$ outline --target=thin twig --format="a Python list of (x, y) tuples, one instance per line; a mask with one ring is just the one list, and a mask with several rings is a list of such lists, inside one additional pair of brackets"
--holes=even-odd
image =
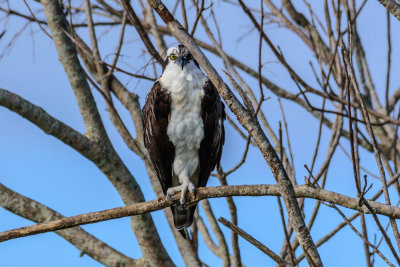
[[(238, 241), (238, 235), (234, 232), (232, 232), (231, 236), (231, 240), (233, 253), (233, 257), (231, 258), (231, 262), (234, 267), (240, 267), (242, 266), (241, 255), (240, 249)], [(231, 218), (231, 222), (236, 225), (238, 225), (238, 219), (237, 208), (235, 203), (233, 199), (233, 197), (226, 197), (226, 199), (228, 206)], [(226, 173), (222, 172), (222, 168), (221, 166), (218, 170), (218, 177), (221, 184), (222, 186), (227, 185)]]
[(325, 104), (325, 97), (323, 100), (322, 107), (322, 111), (320, 117), (319, 125), (318, 130), (318, 135), (316, 144), (312, 160), (310, 170), (311, 168), (311, 172), (312, 172), (314, 168), (314, 164), (315, 164), (318, 153), (320, 143), (322, 132), (322, 125), (324, 116)]
[(386, 113), (389, 114), (389, 105), (388, 107), (389, 101), (389, 88), (390, 82), (391, 62), (391, 53), (392, 49), (391, 40), (391, 30), (390, 15), (388, 10), (387, 12), (387, 40), (388, 44), (387, 59), (387, 64), (386, 79), (385, 94), (386, 106)]
[(290, 242), (290, 239), (285, 221), (282, 204), (280, 199), (281, 198), (277, 197), (277, 201), (278, 203), (281, 220), (282, 225), (284, 232), (286, 243), (288, 244), (290, 257), (292, 265), (295, 266), (295, 257), (293, 249)]
[(286, 136), (286, 139), (288, 147), (290, 159), (291, 161), (292, 171), (291, 176), (293, 185), (294, 184), (296, 184), (296, 175), (295, 173), (294, 160), (291, 145), (289, 134), (288, 125), (286, 119), (285, 113), (280, 99), (279, 97), (278, 100), (281, 111), (284, 124)]
[(283, 267), (287, 266), (287, 263), (276, 254), (264, 245), (258, 241), (253, 237), (235, 225), (229, 222), (229, 221), (222, 217), (221, 217), (217, 220), (220, 222), (233, 231), (234, 231), (239, 235), (248, 241), (259, 249), (266, 254), (273, 260), (281, 266)]
[(121, 25), (121, 29), (119, 39), (116, 50), (114, 59), (111, 65), (112, 65), (108, 72), (107, 71), (107, 75), (109, 75), (113, 74), (114, 71), (119, 58), (123, 43), (125, 32), (127, 17), (126, 12), (124, 12), (123, 15)]
[(31, 14), (32, 17), (35, 22), (37, 22), (38, 25), (43, 32), (51, 39), (52, 39), (51, 35), (46, 31), (42, 25), (42, 24), (36, 17), (30, 7), (26, 1), (27, 0), (24, 0), (24, 2), (26, 6)]
[[(196, 7), (197, 12), (195, 20), (191, 30), (190, 35), (193, 37), (197, 27), (198, 23), (203, 11), (205, 11), (207, 8), (204, 7), (205, 1), (206, 0), (201, 0), (200, 8), (192, 1)], [(211, 6), (213, 3), (210, 4), (210, 5)]]
[(223, 234), (221, 229), (218, 224), (215, 216), (213, 212), (210, 204), (208, 200), (206, 199), (202, 201), (201, 200), (201, 205), (210, 225), (211, 229), (213, 232), (218, 241), (220, 252), (222, 257), (223, 263), (222, 265), (225, 267), (229, 267), (230, 265), (230, 261), (229, 252), (226, 240), (224, 235)]
[(391, 267), (395, 267), (383, 254), (360, 233), (357, 230), (351, 223), (347, 218), (342, 212), (342, 211), (332, 204), (327, 205), (335, 209), (341, 216), (350, 227), (360, 238), (364, 240), (365, 244), (366, 243)]
[(180, 0), (181, 6), (182, 17), (183, 21), (183, 25), (186, 31), (188, 31), (188, 24), (187, 17), (186, 13), (185, 0)]
[(130, 21), (135, 27), (139, 35), (152, 57), (163, 67), (164, 61), (154, 47), (145, 30), (142, 24), (133, 9), (129, 1), (127, 0), (120, 0), (123, 5), (124, 8), (128, 15), (128, 17)]
[(249, 148), (251, 142), (251, 138), (252, 137), (248, 136), (246, 142), (245, 149), (243, 153), (243, 155), (240, 161), (233, 167), (229, 170), (225, 172), (225, 176), (227, 176), (231, 174), (240, 168), (245, 162), (248, 154)]

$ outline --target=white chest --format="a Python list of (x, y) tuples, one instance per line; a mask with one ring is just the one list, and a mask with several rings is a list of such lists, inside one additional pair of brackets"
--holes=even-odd
[(203, 87), (207, 79), (205, 75), (197, 68), (186, 68), (183, 70), (179, 67), (164, 71), (160, 79), (161, 85), (169, 91), (171, 98), (171, 110), (167, 133), (171, 142), (173, 143), (175, 148), (174, 171), (180, 177), (185, 175), (188, 179), (194, 172), (198, 165), (198, 151), (201, 142), (204, 137), (204, 127), (201, 115), (201, 101), (204, 94)]

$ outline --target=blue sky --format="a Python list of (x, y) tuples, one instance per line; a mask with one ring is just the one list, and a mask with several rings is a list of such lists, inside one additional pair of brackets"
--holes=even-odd
[[(123, 205), (116, 191), (95, 165), (53, 137), (47, 135), (35, 126), (18, 115), (0, 106), (0, 182), (19, 193), (45, 204), (66, 216), (106, 209)], [(84, 128), (74, 96), (62, 67), (57, 59), (54, 43), (33, 23), (17, 41), (12, 49), (0, 62), (0, 87), (11, 91), (40, 106), (53, 116), (83, 133)], [(100, 266), (100, 264), (87, 256), (79, 257), (80, 251), (54, 233), (47, 233), (0, 243), (1, 266)], [(234, 199), (238, 208), (239, 226), (278, 253), (282, 244), (283, 233), (275, 197), (238, 197)], [(376, 1), (368, 1), (358, 21), (359, 32), (363, 42), (379, 94), (383, 97), (386, 71), (386, 10)], [(250, 28), (250, 21), (240, 13), (238, 8), (216, 1), (214, 10), (219, 20), (225, 51), (255, 68), (257, 64), (258, 35), (253, 31), (237, 44), (237, 39)], [(307, 172), (302, 165), (311, 163), (319, 123), (296, 104), (283, 100), (289, 128), (299, 183)], [(353, 232), (346, 228), (318, 250), (326, 266), (356, 266), (364, 263), (362, 242)], [(306, 81), (317, 86), (308, 62), (316, 60), (296, 36), (276, 26), (266, 25), (265, 29), (275, 44), (280, 46), (287, 60)], [(82, 227), (87, 231), (129, 256), (138, 258), (142, 255), (130, 228), (128, 217)], [(94, 92), (107, 131), (118, 152), (139, 183), (147, 200), (155, 198), (143, 164), (125, 145), (109, 121), (102, 98), (98, 93)], [(229, 184), (248, 184), (275, 183), (270, 171), (258, 150), (251, 146), (246, 164), (229, 178)], [(356, 191), (353, 182), (351, 165), (339, 148), (333, 158), (328, 177), (327, 189), (355, 197)], [(148, 57), (140, 57), (143, 48), (133, 28), (128, 27), (119, 67), (135, 72), (148, 61)], [(290, 91), (298, 91), (283, 68), (278, 63), (264, 43), (263, 62), (269, 62), (263, 70), (265, 76)], [(228, 169), (240, 161), (245, 143), (226, 122), (227, 134), (222, 161), (223, 169)], [(315, 241), (333, 229), (342, 220), (336, 212), (322, 205), (316, 224), (311, 233)], [(178, 266), (184, 266), (162, 211), (152, 213), (161, 237), (169, 253)], [(241, 238), (240, 243), (243, 262), (246, 266), (272, 266), (273, 262), (268, 257)], [(116, 45), (119, 28), (110, 31), (106, 27), (97, 29), (102, 58), (113, 53)], [(262, 107), (274, 129), (278, 129), (278, 122), (282, 119), (276, 96), (266, 89), (266, 95), (272, 97)], [(32, 223), (0, 208), (0, 231), (28, 225)], [(152, 83), (147, 81), (139, 81), (122, 74), (116, 75), (128, 88), (141, 96), (141, 104)], [(9, 30), (0, 42), (1, 51), (15, 32), (24, 25), (25, 21), (12, 17), (7, 25)], [(211, 204), (217, 217), (230, 218), (225, 199), (211, 199)], [(219, 266), (222, 262), (201, 244), (200, 257), (211, 266)], [(392, 60), (391, 93), (400, 85), (399, 62)], [(316, 170), (324, 159), (331, 132), (325, 128)], [(361, 162), (373, 172), (378, 173), (372, 155), (362, 152)], [(399, 58), (399, 35), (392, 34), (393, 60)], [(133, 132), (128, 114), (117, 102), (116, 105), (128, 127)], [(11, 7), (28, 15), (28, 11), (22, 3), (11, 2)], [(211, 61), (219, 71), (223, 68), (220, 59), (209, 54)], [(200, 26), (196, 38), (210, 42)], [(392, 33), (399, 32), (399, 22), (392, 17)], [(309, 199), (306, 203), (306, 214), (310, 214), (315, 202)], [(251, 87), (258, 88), (257, 81), (244, 75)], [(377, 232), (376, 226), (371, 222), (368, 229), (371, 236)], [(215, 178), (210, 178), (208, 186), (220, 185)], [(375, 191), (379, 189), (380, 182), (371, 178)], [(230, 244), (230, 231), (221, 226)], [(391, 259), (388, 249), (383, 244), (382, 251)], [(168, 45), (177, 44), (173, 38), (167, 38)], [(378, 256), (376, 266), (384, 266)], [(34, 10), (38, 10), (41, 6), (31, 3)], [(320, 1), (312, 1), (314, 5), (319, 9)], [(348, 149), (348, 143), (342, 139), (342, 144)], [(79, 34), (87, 34), (86, 29), (81, 29)], [(136, 11), (140, 6), (133, 4)], [(354, 223), (359, 228), (359, 220)], [(347, 215), (353, 212), (344, 210)]]

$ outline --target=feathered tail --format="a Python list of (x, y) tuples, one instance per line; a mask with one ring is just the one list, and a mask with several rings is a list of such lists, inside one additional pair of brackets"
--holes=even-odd
[(176, 227), (184, 238), (186, 238), (186, 235), (184, 231), (184, 228), (190, 227), (193, 222), (193, 218), (196, 207), (193, 207), (185, 208), (181, 205), (176, 205), (178, 206), (172, 206), (171, 209), (173, 214), (174, 222), (175, 227)]

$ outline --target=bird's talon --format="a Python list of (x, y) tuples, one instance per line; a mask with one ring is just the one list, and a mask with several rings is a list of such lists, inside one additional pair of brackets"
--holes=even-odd
[(185, 202), (185, 199), (186, 193), (188, 189), (188, 184), (183, 184), (182, 187), (183, 185), (181, 193), (181, 197), (180, 202), (182, 206)]
[(195, 193), (195, 189), (196, 189), (194, 185), (191, 183), (189, 183), (188, 188), (190, 192), (194, 194)]
[(185, 204), (185, 197), (186, 193), (185, 195), (186, 191), (185, 193), (182, 192), (180, 200), (180, 204), (183, 205)]
[(196, 190), (196, 187), (190, 182), (183, 182), (181, 185), (174, 187), (169, 188), (167, 191), (167, 198), (170, 200), (172, 200), (172, 195), (178, 192), (181, 192), (180, 200), (180, 204), (183, 205), (185, 204), (185, 200), (186, 192), (188, 191), (194, 194), (195, 194)]

